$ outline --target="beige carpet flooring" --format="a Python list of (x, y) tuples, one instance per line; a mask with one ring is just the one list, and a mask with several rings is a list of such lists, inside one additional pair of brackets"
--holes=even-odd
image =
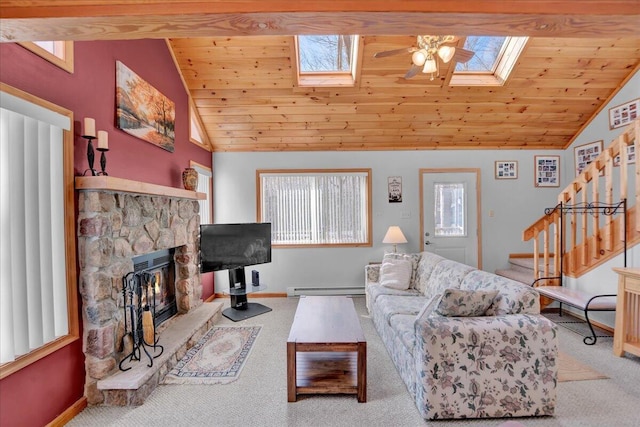
[[(223, 385), (163, 385), (158, 387), (141, 407), (89, 407), (72, 420), (68, 426), (177, 427), (187, 426), (272, 427), (288, 426), (315, 427), (412, 427), (417, 426), (454, 427), (496, 427), (506, 423), (505, 419), (426, 421), (421, 418), (410, 395), (399, 376), (365, 308), (364, 298), (353, 298), (367, 342), (368, 382), (366, 403), (358, 403), (354, 396), (305, 396), (297, 402), (288, 404), (286, 393), (286, 341), (298, 300), (294, 298), (266, 298), (253, 300), (273, 308), (272, 312), (238, 323), (246, 325), (264, 325), (239, 380)], [(640, 427), (640, 418), (637, 410), (640, 406), (640, 357), (628, 355), (620, 358), (612, 354), (612, 339), (599, 340), (595, 346), (585, 346), (580, 335), (558, 327), (560, 350), (579, 362), (609, 377), (604, 379), (559, 382), (556, 410), (554, 417), (522, 418), (516, 420), (526, 427)], [(224, 318), (220, 324), (235, 324)]]

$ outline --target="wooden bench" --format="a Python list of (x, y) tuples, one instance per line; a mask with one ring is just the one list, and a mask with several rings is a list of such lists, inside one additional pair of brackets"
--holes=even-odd
[(583, 341), (586, 345), (593, 345), (597, 342), (597, 337), (588, 315), (589, 311), (616, 311), (616, 294), (608, 295), (592, 295), (585, 292), (561, 286), (539, 286), (535, 288), (539, 294), (557, 301), (560, 303), (560, 315), (562, 315), (562, 305), (563, 303), (581, 310), (584, 312), (584, 316), (592, 335), (584, 338)]

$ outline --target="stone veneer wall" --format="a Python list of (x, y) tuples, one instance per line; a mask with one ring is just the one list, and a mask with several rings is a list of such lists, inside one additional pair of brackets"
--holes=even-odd
[(175, 248), (176, 276), (176, 301), (179, 313), (185, 313), (201, 304), (202, 290), (197, 262), (199, 228), (200, 222), (198, 201), (188, 199), (95, 190), (84, 190), (79, 193), (78, 235), (79, 289), (82, 297), (83, 329), (83, 347), (86, 371), (85, 394), (90, 405), (105, 403), (105, 393), (97, 388), (97, 382), (119, 371), (118, 365), (121, 359), (127, 355), (123, 353), (122, 339), (124, 335), (122, 286), (122, 277), (133, 270), (132, 257), (162, 249)]

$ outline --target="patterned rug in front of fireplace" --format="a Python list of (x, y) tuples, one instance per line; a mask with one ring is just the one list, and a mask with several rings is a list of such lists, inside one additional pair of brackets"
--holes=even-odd
[(261, 329), (261, 326), (214, 326), (199, 340), (164, 378), (163, 384), (227, 384), (236, 380), (239, 376), (251, 352), (253, 346)]

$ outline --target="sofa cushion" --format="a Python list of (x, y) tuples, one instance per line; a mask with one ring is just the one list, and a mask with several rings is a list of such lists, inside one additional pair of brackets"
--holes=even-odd
[(416, 272), (421, 255), (419, 253), (415, 254), (393, 253), (385, 253), (382, 262), (384, 263), (385, 261), (398, 259), (407, 260), (411, 262), (412, 266), (412, 270), (409, 288), (416, 288)]
[(473, 267), (451, 260), (446, 259), (436, 264), (425, 288), (424, 295), (428, 298), (438, 294), (442, 294), (445, 289), (449, 289), (460, 288), (460, 285), (466, 275), (475, 269)]
[(468, 290), (498, 290), (498, 295), (494, 300), (493, 305), (487, 310), (486, 315), (491, 316), (510, 314), (540, 314), (539, 295), (532, 287), (505, 277), (479, 270), (475, 270), (465, 276), (459, 289)]
[(411, 260), (406, 259), (387, 259), (382, 264), (380, 270), (380, 284), (386, 287), (396, 289), (405, 290), (409, 288), (413, 268)]
[(446, 259), (436, 254), (429, 252), (422, 252), (418, 264), (416, 274), (416, 283), (415, 288), (425, 295), (425, 291), (427, 284), (434, 269), (437, 264)]
[(367, 286), (367, 290), (371, 304), (374, 304), (380, 295), (386, 295), (409, 296), (421, 296), (417, 291), (413, 289), (403, 290), (394, 289), (382, 286), (381, 284), (370, 284)]
[(389, 324), (391, 317), (398, 314), (410, 315), (415, 317), (427, 301), (424, 297), (417, 295), (410, 296), (390, 295), (380, 295), (375, 302), (375, 310), (384, 318), (386, 323)]
[(484, 316), (486, 312), (491, 305), (498, 294), (498, 290), (484, 291), (465, 290), (455, 289), (446, 289), (443, 293), (434, 311), (440, 315), (450, 317), (467, 317)]
[(416, 316), (408, 314), (396, 314), (391, 317), (389, 322), (392, 330), (411, 354), (413, 353), (416, 341), (416, 334), (414, 325)]
[(427, 317), (431, 315), (437, 306), (441, 299), (441, 295), (436, 295), (427, 299), (425, 304), (421, 310), (418, 313), (415, 319), (417, 322), (424, 317), (427, 316)]

